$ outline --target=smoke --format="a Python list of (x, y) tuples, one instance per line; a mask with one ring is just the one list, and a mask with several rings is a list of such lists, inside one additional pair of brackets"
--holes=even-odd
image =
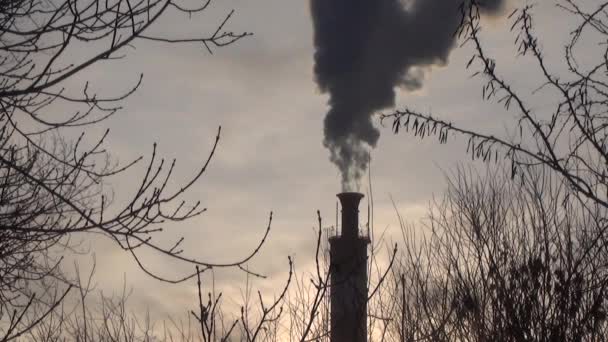
[[(382, 109), (394, 106), (396, 86), (410, 91), (422, 87), (425, 67), (446, 64), (451, 50), (455, 43), (454, 33), (461, 19), (459, 8), (461, 0), (311, 0), (311, 11), (314, 25), (315, 63), (316, 80), (322, 92), (330, 94), (330, 108), (324, 120), (324, 144), (330, 151), (330, 160), (337, 165), (342, 175), (343, 190), (351, 190), (356, 187), (368, 164), (368, 149), (376, 146), (380, 133), (372, 122), (372, 114)], [(495, 14), (500, 12), (506, 0), (485, 0), (482, 5), (485, 13)]]

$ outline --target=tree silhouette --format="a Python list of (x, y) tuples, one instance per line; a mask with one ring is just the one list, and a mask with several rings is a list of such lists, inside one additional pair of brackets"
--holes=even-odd
[[(198, 44), (210, 53), (217, 48), (231, 44), (251, 34), (246, 32), (236, 33), (226, 30), (233, 11), (218, 20), (216, 28), (208, 34), (175, 38), (150, 32), (157, 22), (168, 15), (199, 18), (212, 3), (206, 0), (194, 5), (173, 0), (16, 0), (1, 2), (0, 7), (0, 166), (0, 330), (0, 341), (14, 340), (49, 316), (58, 307), (71, 288), (80, 288), (78, 282), (63, 272), (61, 266), (64, 254), (73, 251), (76, 236), (106, 236), (131, 255), (143, 271), (155, 279), (176, 283), (195, 277), (198, 271), (172, 279), (149, 269), (138, 251), (148, 249), (167, 257), (199, 267), (201, 272), (212, 267), (240, 267), (255, 255), (265, 240), (270, 228), (270, 222), (258, 245), (247, 255), (236, 257), (234, 262), (220, 264), (198, 259), (185, 253), (180, 247), (183, 237), (169, 244), (154, 238), (169, 223), (184, 221), (205, 212), (200, 203), (186, 203), (182, 197), (204, 174), (213, 156), (220, 137), (219, 128), (207, 156), (190, 178), (176, 187), (169, 187), (176, 161), (167, 161), (157, 155), (155, 143), (148, 157), (141, 157), (125, 164), (113, 163), (112, 152), (105, 149), (109, 130), (97, 137), (91, 137), (90, 131), (121, 110), (121, 102), (138, 89), (143, 79), (142, 74), (128, 90), (118, 95), (107, 96), (93, 91), (93, 85), (87, 82), (80, 88), (74, 88), (70, 82), (77, 77), (86, 77), (86, 70), (102, 62), (110, 69), (114, 60), (128, 58), (129, 51), (138, 41), (151, 41), (157, 44)], [(123, 203), (112, 203), (112, 195), (101, 187), (109, 178), (139, 163), (146, 163), (145, 171), (134, 184), (133, 196)], [(71, 139), (74, 129), (83, 133)]]
[(510, 168), (488, 170), (486, 176), (460, 170), (452, 176), (444, 199), (435, 205), (430, 215), (428, 230), (419, 233), (404, 224), (405, 252), (398, 262), (393, 279), (394, 319), (391, 331), (394, 340), (402, 341), (417, 340), (450, 341), (458, 340), (479, 341), (600, 341), (605, 338), (607, 323), (606, 288), (608, 276), (605, 235), (599, 243), (596, 239), (605, 228), (602, 222), (607, 212), (600, 205), (591, 208), (566, 200), (577, 191), (566, 187), (547, 167), (544, 172), (537, 169), (527, 170), (525, 183), (510, 179)]
[[(591, 50), (589, 42), (604, 42), (607, 34), (607, 15), (604, 11), (608, 3), (581, 3), (569, 0), (558, 0), (557, 5), (576, 23), (564, 48), (563, 64), (565, 71), (558, 70), (554, 71), (549, 67), (541, 46), (542, 37), (537, 37), (534, 30), (533, 6), (529, 5), (511, 12), (512, 30), (515, 35), (515, 42), (520, 58), (531, 57), (542, 77), (539, 81), (540, 87), (529, 97), (511, 85), (508, 78), (500, 74), (500, 66), (487, 52), (481, 38), (482, 26), (478, 1), (467, 1), (461, 5), (462, 20), (457, 33), (463, 45), (472, 47), (473, 54), (466, 66), (475, 70), (473, 75), (484, 79), (482, 94), (484, 100), (493, 101), (516, 114), (515, 133), (512, 138), (504, 138), (468, 129), (411, 109), (406, 109), (387, 115), (383, 115), (383, 120), (392, 119), (393, 130), (397, 132), (408, 131), (419, 137), (436, 135), (441, 143), (446, 143), (450, 134), (468, 137), (467, 151), (475, 159), (496, 160), (503, 155), (512, 162), (513, 175), (525, 168), (540, 165), (549, 167), (574, 189), (581, 200), (607, 207), (605, 166), (608, 156), (606, 150), (607, 134), (605, 110), (608, 105), (605, 71), (608, 66), (605, 44), (599, 43)], [(552, 108), (548, 111), (535, 109), (534, 101), (540, 94), (551, 96)], [(594, 58), (584, 65), (577, 63), (578, 54)], [(583, 46), (583, 40), (589, 40)]]
[[(392, 121), (394, 132), (410, 132), (422, 138), (435, 134), (443, 144), (454, 134), (468, 138), (467, 151), (473, 158), (502, 165), (501, 159), (507, 159), (506, 175), (499, 173), (476, 179), (462, 172), (456, 175), (445, 200), (432, 215), (430, 236), (421, 242), (411, 237), (410, 246), (418, 245), (407, 254), (402, 281), (394, 278), (395, 298), (401, 298), (401, 316), (406, 323), (399, 328), (401, 339), (459, 340), (546, 341), (600, 341), (605, 337), (607, 307), (605, 303), (608, 189), (606, 178), (607, 142), (608, 133), (605, 112), (608, 105), (606, 71), (607, 3), (561, 0), (556, 3), (574, 26), (564, 46), (560, 70), (556, 56), (544, 54), (542, 47), (543, 38), (535, 35), (534, 6), (518, 7), (510, 16), (519, 58), (531, 58), (540, 76), (539, 88), (530, 94), (514, 86), (508, 76), (502, 75), (500, 62), (491, 57), (483, 42), (479, 3), (474, 0), (461, 5), (462, 21), (457, 33), (463, 46), (469, 46), (473, 53), (466, 67), (473, 70), (473, 76), (483, 78), (482, 96), (485, 101), (493, 101), (515, 116), (513, 123), (515, 130), (508, 138), (487, 134), (408, 108), (382, 117)], [(541, 95), (551, 99), (551, 108), (546, 110), (535, 105)], [(579, 63), (579, 57), (585, 54), (585, 64)]]

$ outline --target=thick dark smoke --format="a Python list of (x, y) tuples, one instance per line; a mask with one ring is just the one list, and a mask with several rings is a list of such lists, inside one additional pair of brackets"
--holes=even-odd
[[(459, 7), (461, 0), (311, 0), (311, 9), (315, 32), (315, 75), (320, 89), (330, 95), (330, 108), (324, 123), (324, 144), (330, 151), (331, 161), (337, 165), (342, 174), (342, 183), (344, 190), (354, 187), (367, 168), (369, 147), (375, 147), (379, 137), (379, 132), (372, 123), (372, 115), (379, 110), (394, 106), (396, 86), (411, 90), (422, 87), (423, 67), (447, 63), (449, 53), (455, 42), (454, 34), (461, 17)], [(484, 12), (499, 13), (505, 0), (486, 0), (483, 5)]]

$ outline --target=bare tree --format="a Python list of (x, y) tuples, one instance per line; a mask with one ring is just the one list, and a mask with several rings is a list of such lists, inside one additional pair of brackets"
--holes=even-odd
[[(220, 135), (219, 128), (207, 157), (189, 179), (176, 187), (169, 186), (176, 163), (159, 157), (154, 146), (132, 197), (123, 203), (112, 203), (112, 195), (100, 187), (108, 178), (144, 161), (143, 156), (123, 165), (112, 162), (111, 152), (104, 148), (109, 131), (92, 138), (86, 133), (120, 111), (122, 101), (138, 89), (144, 75), (136, 78), (130, 88), (120, 94), (106, 95), (96, 93), (94, 85), (87, 82), (79, 89), (69, 85), (78, 77), (86, 77), (86, 70), (102, 61), (109, 68), (115, 59), (128, 58), (129, 48), (142, 41), (158, 44), (198, 44), (211, 54), (215, 48), (231, 44), (248, 35), (226, 30), (234, 11), (221, 18), (212, 32), (198, 36), (174, 37), (151, 33), (159, 19), (171, 15), (196, 18), (211, 5), (211, 0), (190, 3), (173, 0), (86, 0), (18, 0), (1, 2), (0, 8), (0, 151), (0, 341), (14, 340), (51, 315), (72, 288), (78, 288), (78, 282), (62, 273), (60, 249), (69, 254), (77, 240), (89, 233), (103, 235), (115, 242), (118, 247), (130, 253), (142, 270), (155, 279), (170, 282), (180, 282), (196, 276), (196, 272), (172, 279), (151, 270), (139, 256), (139, 251), (146, 248), (172, 259), (207, 269), (214, 267), (241, 267), (255, 255), (265, 240), (270, 228), (270, 222), (258, 245), (247, 255), (236, 257), (234, 262), (218, 264), (185, 254), (180, 247), (183, 237), (168, 244), (154, 238), (168, 224), (186, 220), (205, 212), (200, 203), (186, 203), (182, 197), (204, 174), (214, 154)], [(80, 130), (82, 134), (71, 139), (73, 130)]]
[[(474, 159), (495, 160), (504, 154), (512, 163), (512, 171), (514, 175), (523, 168), (540, 165), (549, 167), (575, 190), (581, 201), (608, 206), (608, 201), (606, 196), (608, 184), (605, 178), (607, 132), (605, 110), (608, 105), (606, 76), (605, 72), (608, 67), (605, 40), (608, 33), (608, 18), (605, 10), (608, 4), (604, 2), (557, 0), (557, 4), (575, 25), (565, 45), (561, 68), (551, 69), (541, 46), (542, 37), (535, 35), (533, 6), (529, 5), (516, 10), (510, 15), (516, 45), (520, 58), (531, 58), (542, 76), (538, 82), (540, 87), (529, 96), (512, 86), (510, 80), (500, 73), (500, 65), (486, 50), (481, 37), (482, 28), (479, 3), (475, 1), (468, 1), (461, 4), (462, 20), (457, 33), (463, 45), (472, 47), (473, 54), (466, 66), (474, 69), (473, 75), (484, 79), (482, 90), (483, 99), (495, 102), (516, 115), (515, 132), (511, 138), (504, 138), (464, 128), (450, 122), (410, 109), (405, 109), (382, 117), (392, 120), (394, 132), (408, 131), (422, 138), (431, 135), (437, 135), (441, 143), (446, 143), (450, 134), (463, 135), (468, 138), (467, 151)], [(551, 96), (552, 106), (550, 111), (535, 109), (534, 100), (541, 96)], [(577, 54), (595, 58), (583, 66), (577, 62)]]
[[(261, 292), (257, 291), (257, 301), (250, 296), (245, 297), (240, 312), (224, 311), (222, 293), (216, 291), (213, 273), (210, 273), (212, 287), (206, 295), (203, 283), (203, 272), (199, 267), (197, 275), (198, 298), (193, 298), (193, 302), (197, 302), (196, 309), (188, 312), (185, 318), (170, 316), (160, 321), (152, 320), (149, 313), (134, 312), (129, 305), (129, 299), (133, 291), (128, 289), (125, 278), (122, 290), (117, 294), (107, 295), (102, 292), (96, 295), (92, 279), (95, 271), (95, 267), (86, 275), (81, 275), (76, 264), (77, 295), (67, 298), (47, 314), (45, 318), (36, 322), (30, 320), (39, 317), (35, 313), (46, 312), (49, 308), (44, 305), (34, 305), (29, 308), (23, 324), (29, 326), (22, 336), (22, 340), (41, 342), (76, 341), (165, 342), (175, 341), (186, 342), (225, 342), (229, 341), (272, 342), (281, 340), (279, 322), (283, 314), (283, 303), (292, 278), (292, 269), (290, 269), (285, 285), (279, 294), (269, 303), (265, 301)], [(252, 291), (251, 282), (245, 282), (244, 291), (250, 295)]]
[(202, 342), (230, 341), (234, 340), (252, 342), (275, 342), (281, 340), (279, 323), (284, 313), (283, 304), (292, 281), (293, 271), (293, 263), (289, 257), (289, 270), (288, 277), (280, 293), (268, 302), (258, 289), (257, 294), (257, 301), (252, 298), (252, 286), (247, 280), (244, 290), (245, 295), (240, 310), (240, 315), (231, 320), (226, 319), (232, 315), (222, 311), (221, 303), (222, 293), (216, 295), (215, 288), (207, 293), (207, 299), (203, 299), (204, 295), (200, 270), (197, 269), (198, 303), (198, 311), (190, 311), (198, 324)]
[[(483, 78), (482, 95), (484, 100), (493, 101), (516, 115), (513, 125), (515, 132), (507, 137), (485, 134), (412, 109), (405, 109), (382, 117), (392, 121), (394, 132), (408, 131), (419, 137), (435, 135), (445, 144), (451, 135), (462, 135), (468, 139), (467, 151), (473, 158), (488, 161), (509, 160), (509, 180), (475, 180), (459, 174), (451, 185), (447, 200), (432, 217), (432, 235), (408, 255), (402, 287), (402, 318), (418, 329), (399, 328), (402, 338), (445, 340), (552, 340), (602, 340), (605, 333), (606, 305), (605, 301), (607, 228), (606, 212), (608, 208), (606, 172), (608, 127), (606, 123), (607, 91), (606, 73), (608, 66), (606, 39), (607, 25), (606, 2), (558, 0), (557, 5), (569, 19), (560, 23), (574, 25), (565, 44), (561, 61), (543, 52), (542, 39), (535, 32), (534, 7), (528, 5), (513, 11), (510, 16), (519, 58), (532, 58), (541, 77), (538, 89), (530, 93), (513, 86), (509, 77), (501, 73), (501, 64), (488, 53), (481, 35), (483, 26), (477, 1), (467, 1), (462, 6), (462, 21), (457, 33), (463, 45), (471, 47), (473, 54), (466, 67), (473, 69), (473, 76)], [(551, 99), (551, 108), (547, 110), (534, 105), (540, 97)], [(579, 63), (579, 57), (585, 54), (585, 64)]]
[(395, 269), (393, 297), (398, 306), (394, 312), (395, 323), (392, 327), (393, 340), (404, 341), (418, 340), (449, 341), (459, 340), (474, 341), (600, 341), (605, 338), (607, 323), (606, 287), (608, 283), (606, 243), (595, 241), (602, 230), (606, 209), (600, 206), (590, 208), (567, 200), (576, 191), (567, 187), (547, 168), (544, 172), (526, 171), (525, 183), (510, 179), (510, 170), (489, 172), (482, 176), (460, 170), (451, 180), (445, 198), (434, 206), (427, 231), (414, 236), (415, 230), (403, 225), (406, 240), (406, 250)]

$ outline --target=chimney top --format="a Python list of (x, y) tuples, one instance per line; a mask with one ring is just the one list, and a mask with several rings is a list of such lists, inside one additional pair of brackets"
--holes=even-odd
[(356, 205), (358, 205), (358, 202), (365, 196), (361, 193), (357, 192), (341, 192), (336, 195), (341, 201), (342, 202), (344, 200), (355, 200), (357, 201)]
[(359, 212), (358, 208), (360, 201), (364, 196), (362, 193), (354, 192), (343, 192), (336, 195), (340, 201), (342, 209), (342, 232), (341, 234), (343, 238), (354, 239), (358, 238), (359, 222)]

